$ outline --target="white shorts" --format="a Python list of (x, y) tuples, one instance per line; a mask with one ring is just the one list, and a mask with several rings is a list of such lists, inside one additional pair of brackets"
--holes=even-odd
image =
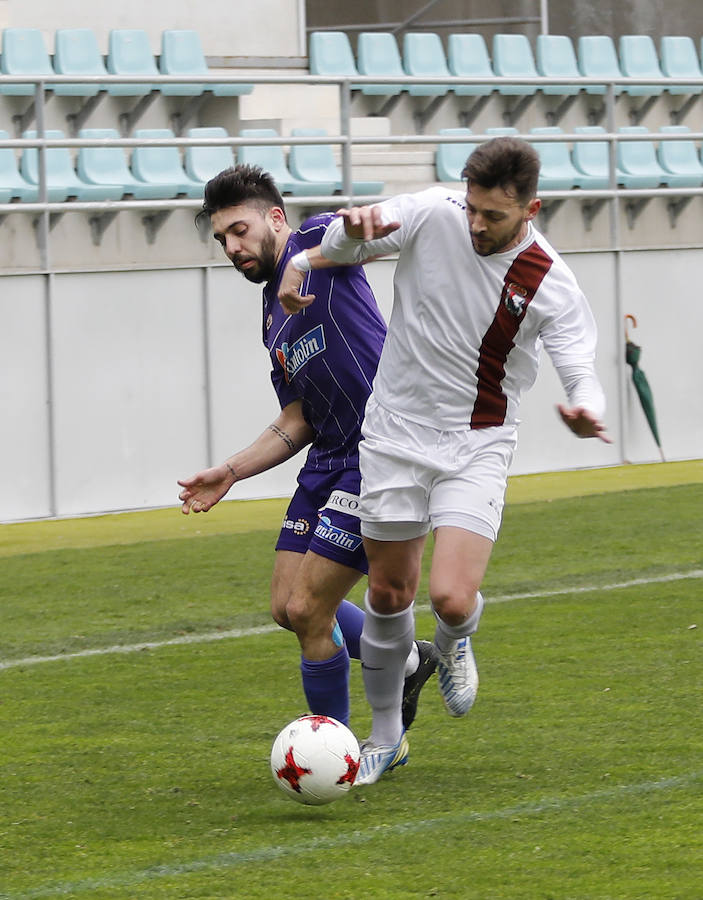
[(517, 441), (517, 429), (513, 426), (499, 426), (475, 430), (470, 429), (445, 431), (413, 422), (380, 406), (372, 396), (367, 404), (360, 446), (362, 535), (377, 540), (407, 540), (418, 537), (439, 526), (460, 527), (495, 541), (500, 528), (508, 473)]

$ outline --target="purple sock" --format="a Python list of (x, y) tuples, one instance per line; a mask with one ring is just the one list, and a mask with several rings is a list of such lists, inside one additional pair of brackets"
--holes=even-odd
[(336, 614), (336, 618), (342, 632), (350, 658), (360, 659), (360, 639), (365, 615), (364, 610), (344, 598), (341, 603)]
[(311, 661), (301, 657), (301, 668), (303, 687), (310, 711), (314, 715), (328, 715), (348, 726), (350, 713), (349, 690), (349, 655), (345, 646), (336, 654), (328, 660)]

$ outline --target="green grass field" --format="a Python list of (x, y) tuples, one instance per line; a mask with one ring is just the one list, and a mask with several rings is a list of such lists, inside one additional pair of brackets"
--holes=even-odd
[[(0, 899), (83, 898), (90, 900), (181, 900), (188, 898), (399, 900), (412, 897), (475, 900), (695, 900), (703, 899), (703, 652), (703, 461), (513, 478), (502, 532), (483, 588), (489, 604), (474, 642), (482, 682), (477, 705), (465, 719), (451, 720), (443, 710), (434, 679), (427, 685), (410, 738), (409, 765), (327, 807), (307, 808), (288, 801), (272, 782), (267, 759), (274, 736), (287, 721), (304, 711), (296, 639), (269, 624), (268, 583), (283, 500), (223, 503), (207, 516), (184, 517), (175, 509), (90, 518), (0, 526), (2, 629), (0, 633)], [(352, 664), (353, 728), (363, 738), (370, 726), (358, 665)], [(417, 606), (418, 634), (430, 638), (433, 628), (423, 582)]]

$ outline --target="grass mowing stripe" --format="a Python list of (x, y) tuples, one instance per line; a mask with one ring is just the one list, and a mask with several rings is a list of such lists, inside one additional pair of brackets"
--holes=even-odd
[(365, 845), (381, 836), (419, 834), (437, 829), (554, 813), (569, 812), (597, 803), (687, 788), (703, 779), (703, 770), (652, 781), (619, 785), (577, 796), (547, 798), (535, 804), (521, 804), (502, 809), (469, 812), (399, 823), (394, 825), (385, 824), (332, 837), (317, 837), (291, 845), (266, 846), (248, 851), (224, 853), (211, 857), (168, 865), (157, 865), (103, 879), (93, 878), (44, 886), (19, 893), (0, 893), (0, 900), (39, 900), (45, 898), (68, 896), (94, 891), (136, 887), (149, 881), (207, 871), (225, 870), (250, 863), (270, 862), (322, 850)]
[[(116, 654), (127, 654), (164, 647), (205, 643), (277, 632), (283, 633), (285, 629), (273, 624), (241, 629), (233, 629), (182, 636), (165, 640), (87, 649), (70, 653), (42, 656), (35, 656), (12, 660), (0, 661), (0, 670), (89, 657)], [(696, 569), (686, 572), (677, 572), (659, 576), (632, 579), (628, 581), (603, 585), (588, 585), (567, 587), (553, 590), (487, 597), (485, 602), (492, 604), (595, 592), (604, 592), (654, 584), (668, 583), (683, 580), (703, 578), (703, 570)], [(415, 604), (418, 609), (428, 608), (428, 604)]]

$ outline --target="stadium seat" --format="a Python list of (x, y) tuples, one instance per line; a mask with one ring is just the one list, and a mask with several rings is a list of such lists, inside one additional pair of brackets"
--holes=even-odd
[[(581, 176), (572, 162), (567, 142), (533, 142), (533, 146), (540, 156), (541, 165), (538, 186), (539, 190), (568, 190), (581, 186)], [(531, 134), (557, 135), (563, 133), (561, 128), (554, 126), (547, 127), (535, 127), (530, 130)]]
[[(55, 36), (54, 69), (57, 74), (99, 76), (108, 74), (94, 32), (89, 28), (66, 28), (56, 30)], [(105, 86), (99, 84), (75, 83), (76, 84), (55, 85), (54, 90), (57, 95), (69, 95), (87, 97), (95, 96)]]
[(354, 76), (359, 75), (349, 39), (345, 32), (337, 31), (329, 31), (327, 32), (312, 32), (309, 36), (308, 44), (309, 70), (311, 74), (326, 76)]
[[(278, 145), (250, 145), (244, 144), (238, 146), (237, 155), (240, 164), (257, 165), (272, 175), (281, 193), (290, 193), (296, 195), (322, 195), (334, 193), (335, 185), (332, 181), (316, 184), (296, 178), (292, 175), (288, 168), (282, 146)], [(245, 138), (275, 138), (280, 137), (275, 129), (263, 128), (259, 129), (240, 129), (239, 136)]]
[[(667, 184), (671, 187), (700, 187), (703, 183), (703, 166), (699, 158), (694, 140), (677, 140), (659, 142), (657, 157), (660, 164), (667, 174)], [(677, 125), (675, 126), (663, 126), (660, 132), (665, 133), (685, 134), (691, 132), (687, 126)]]
[[(447, 55), (449, 74), (459, 77), (494, 77), (486, 44), (482, 35), (473, 33), (457, 33), (449, 35)], [(486, 96), (491, 94), (494, 88), (488, 84), (452, 86), (455, 94), (459, 96)]]
[[(621, 78), (622, 76), (613, 40), (609, 35), (590, 35), (578, 37), (577, 52), (579, 69), (582, 75), (588, 78)], [(583, 86), (587, 94), (605, 94), (607, 90), (607, 85), (592, 84)], [(621, 86), (615, 85), (615, 94), (618, 95), (622, 90)]]
[[(493, 38), (492, 53), (493, 69), (496, 76), (505, 77), (538, 77), (531, 46), (525, 34), (495, 34)], [(511, 95), (528, 95), (535, 94), (538, 89), (536, 85), (518, 84), (495, 85), (500, 94)]]
[[(107, 62), (107, 72), (113, 74), (150, 76), (159, 74), (151, 48), (147, 31), (140, 29), (114, 29), (109, 32)], [(112, 84), (107, 86), (108, 93), (117, 96), (143, 96), (149, 94), (155, 86), (151, 84)]]
[[(467, 140), (466, 142), (438, 143), (435, 155), (435, 169), (437, 180), (443, 182), (462, 182), (462, 172), (469, 156), (478, 145)], [(440, 135), (460, 136), (468, 138), (473, 134), (469, 128), (443, 128), (438, 131)]]
[[(2, 202), (9, 202), (14, 199), (30, 202), (36, 201), (38, 197), (38, 188), (36, 184), (31, 184), (20, 174), (14, 149), (9, 147), (0, 147), (0, 189), (3, 198)], [(0, 129), (0, 142), (9, 139), (9, 133)]]
[[(168, 186), (175, 189), (177, 194), (182, 194), (194, 198), (203, 198), (203, 187), (201, 183), (192, 180), (183, 169), (179, 150), (177, 146), (138, 146), (133, 149), (131, 165), (133, 175), (138, 179), (151, 185)], [(134, 137), (147, 140), (153, 139), (174, 138), (174, 132), (169, 129), (136, 129)]]
[[(119, 185), (124, 195), (131, 195), (138, 200), (170, 199), (176, 196), (177, 192), (176, 188), (169, 185), (157, 184), (149, 184), (135, 178), (128, 166), (126, 148), (118, 146), (96, 146), (94, 147), (80, 147), (77, 159), (77, 172), (82, 181), (90, 184)], [(116, 139), (120, 136), (117, 130), (109, 128), (103, 129), (80, 129), (79, 138), (92, 139)]]
[[(618, 166), (618, 182), (629, 188), (655, 188), (667, 182), (666, 173), (658, 163), (654, 143), (650, 141), (619, 141), (617, 150)], [(618, 133), (625, 135), (630, 134), (647, 134), (649, 129), (644, 126), (623, 126), (618, 129)]]
[[(371, 77), (404, 77), (405, 73), (395, 36), (388, 32), (363, 32), (359, 34), (357, 46), (357, 58), (358, 74)], [(398, 84), (359, 85), (362, 94), (373, 95), (395, 96), (400, 94), (404, 88)]]
[[(660, 67), (654, 42), (649, 35), (624, 35), (619, 38), (619, 46), (620, 66), (623, 76), (641, 78), (662, 78), (663, 74)], [(623, 86), (623, 91), (632, 96), (655, 96), (661, 94), (663, 89), (661, 85), (648, 85)]]
[(485, 133), (491, 137), (520, 135), (518, 128), (511, 126), (497, 126), (495, 127), (489, 127), (485, 129)]
[[(536, 53), (536, 63), (539, 74), (549, 78), (564, 76), (571, 78), (579, 78), (580, 74), (573, 45), (569, 36), (540, 34), (537, 38)], [(547, 85), (542, 90), (546, 94), (570, 95), (579, 93), (580, 89), (578, 84), (563, 85)]]
[[(609, 169), (609, 143), (605, 141), (575, 141), (572, 150), (572, 161), (575, 167), (579, 171), (583, 187), (593, 189), (606, 189), (610, 186)], [(601, 126), (576, 126), (573, 131), (578, 134), (605, 134), (605, 129)]]
[[(0, 58), (0, 73), (10, 75), (51, 75), (55, 74), (41, 31), (35, 28), (4, 28), (2, 35), (2, 52)], [(0, 84), (0, 93), (13, 96), (35, 95), (35, 84)]]
[[(411, 32), (405, 34), (403, 40), (403, 64), (406, 75), (417, 77), (448, 77), (450, 74), (441, 40), (438, 34), (429, 32)], [(451, 89), (449, 85), (435, 84), (417, 84), (408, 86), (408, 94), (412, 96), (437, 96), (447, 94)]]
[[(304, 145), (291, 145), (289, 156), (289, 167), (292, 175), (299, 180), (314, 182), (323, 181), (332, 182), (334, 190), (343, 190), (343, 184), (342, 173), (335, 160), (332, 145), (328, 144), (308, 144)], [(352, 181), (352, 193), (356, 195), (378, 195), (383, 191), (384, 183), (379, 181)], [(324, 137), (327, 133), (324, 129), (306, 128), (294, 128), (291, 132), (293, 136), (304, 137)]]
[[(683, 79), (688, 78), (701, 78), (702, 73), (693, 39), (689, 36), (665, 36), (661, 38), (660, 51), (662, 73), (667, 77)], [(696, 94), (701, 93), (702, 89), (700, 85), (682, 85), (672, 86), (666, 90), (671, 94)]]
[[(185, 147), (185, 170), (188, 176), (196, 182), (205, 183), (224, 170), (233, 167), (235, 163), (235, 158), (232, 146), (193, 146)], [(212, 127), (195, 127), (188, 130), (187, 137), (192, 138), (229, 138), (227, 131), (221, 127), (214, 126)]]
[[(164, 75), (204, 75), (211, 74), (206, 61), (198, 33), (192, 30), (167, 29), (162, 32), (161, 51), (159, 63), (159, 72)], [(234, 96), (251, 93), (253, 89), (253, 84), (219, 84), (215, 83), (203, 84), (163, 84), (158, 87), (164, 96), (198, 96), (210, 90), (216, 96)]]
[[(69, 148), (46, 148), (46, 166), (47, 197), (50, 202), (62, 202), (69, 198), (74, 198), (80, 201), (109, 200), (119, 200), (123, 195), (123, 188), (116, 184), (88, 184), (78, 177), (74, 168)], [(37, 147), (24, 148), (21, 159), (21, 173), (27, 181), (34, 185), (39, 185), (39, 152)], [(58, 140), (66, 137), (61, 130), (46, 130), (44, 134), (45, 138)], [(24, 139), (35, 139), (38, 135), (34, 129), (21, 134)]]

